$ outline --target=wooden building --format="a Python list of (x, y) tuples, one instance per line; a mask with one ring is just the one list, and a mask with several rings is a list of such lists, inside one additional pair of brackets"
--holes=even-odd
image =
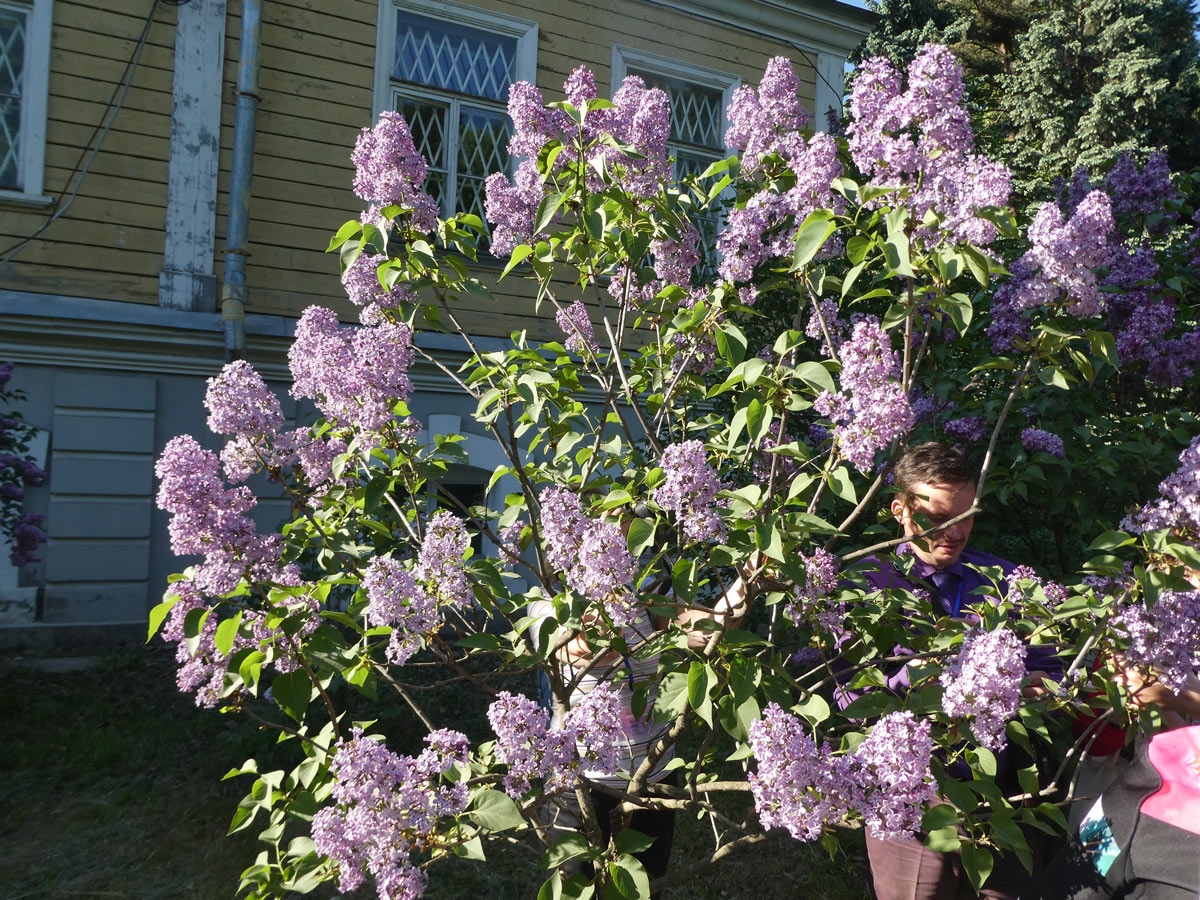
[[(153, 461), (167, 440), (181, 431), (203, 436), (203, 383), (225, 363), (222, 277), (234, 254), (244, 263), (244, 353), (286, 397), (286, 349), (293, 319), (310, 304), (329, 305), (351, 318), (333, 257), (323, 252), (333, 231), (363, 207), (351, 191), (350, 150), (359, 131), (385, 109), (399, 108), (411, 120), (444, 208), (482, 207), (482, 178), (508, 165), (505, 90), (512, 79), (535, 81), (548, 101), (560, 98), (563, 79), (581, 62), (593, 69), (603, 94), (633, 72), (667, 89), (673, 101), (672, 147), (678, 166), (701, 167), (723, 155), (724, 110), (736, 85), (757, 82), (769, 57), (791, 57), (819, 123), (828, 107), (840, 108), (845, 60), (872, 24), (871, 14), (833, 0), (147, 0), (0, 0), (0, 359), (17, 363), (13, 384), (28, 394), (23, 416), (44, 433), (49, 479), (26, 498), (26, 509), (47, 515), (43, 561), (16, 573), (0, 558), (0, 644), (41, 643), (141, 628), (169, 573), (181, 567), (168, 547), (165, 516), (153, 506)], [(467, 305), (462, 316), (485, 343), (524, 328), (535, 338), (558, 333), (552, 322), (536, 318), (519, 282), (503, 283), (492, 300)], [(471, 429), (467, 411), (433, 370), (415, 372), (414, 411), (444, 417), (429, 426)], [(249, 190), (231, 189), (238, 98), (254, 107)], [(248, 212), (246, 245), (235, 254), (225, 253), (232, 207)], [(255, 91), (239, 91), (239, 62), (257, 63)], [(264, 501), (260, 518), (271, 524), (286, 511), (281, 502)], [(469, 434), (481, 467), (490, 461), (485, 437)], [(438, 335), (420, 337), (450, 357), (461, 352)], [(485, 281), (499, 275), (499, 263), (479, 267)]]

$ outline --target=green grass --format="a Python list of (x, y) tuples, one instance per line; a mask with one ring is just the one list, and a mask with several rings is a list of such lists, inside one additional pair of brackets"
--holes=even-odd
[[(226, 900), (235, 896), (240, 873), (257, 855), (256, 831), (225, 837), (232, 813), (249, 784), (244, 779), (221, 783), (221, 775), (250, 756), (288, 766), (292, 746), (277, 747), (248, 720), (198, 708), (175, 690), (172, 652), (158, 643), (114, 652), (86, 671), (53, 673), (1, 660), (0, 720), (5, 738), (0, 770), (8, 791), (0, 826), (5, 865), (0, 866), (0, 896), (6, 900), (159, 900)], [(776, 839), (742, 851), (668, 893), (671, 900), (784, 899), (859, 900), (869, 895), (861, 865), (861, 838), (853, 833), (843, 838), (844, 852), (832, 862), (821, 847)], [(532, 900), (546, 873), (538, 867), (538, 855), (520, 848), (489, 845), (487, 863), (459, 861), (431, 867), (428, 900)], [(468, 732), (474, 740), (487, 738), (478, 695), (464, 690), (441, 700), (436, 718)], [(714, 845), (708, 824), (680, 815), (673, 862), (680, 864), (711, 854)], [(401, 753), (415, 751), (420, 732), (410, 714), (396, 704), (378, 724)], [(366, 886), (351, 897), (372, 900), (373, 892)]]

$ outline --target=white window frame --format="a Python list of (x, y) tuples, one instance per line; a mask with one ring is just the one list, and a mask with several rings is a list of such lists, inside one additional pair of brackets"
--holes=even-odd
[(467, 99), (468, 105), (505, 112), (504, 102), (481, 97), (476, 102), (467, 98), (471, 95), (456, 95), (438, 87), (394, 82), (391, 77), (394, 68), (396, 33), (400, 13), (404, 11), (516, 39), (514, 80), (536, 84), (536, 61), (538, 26), (536, 22), (447, 0), (380, 0), (378, 21), (373, 104), (373, 118), (377, 119), (383, 111), (396, 109), (397, 97), (403, 95), (445, 104), (450, 108), (448, 127), (445, 135), (447, 168), (442, 215), (453, 214), (456, 210), (446, 210), (446, 204), (453, 205), (458, 189), (458, 123), (462, 99)]
[[(742, 84), (741, 79), (733, 74), (636, 48), (614, 44), (612, 55), (612, 86), (614, 93), (631, 69), (647, 71), (684, 80), (703, 87), (722, 91), (722, 141), (730, 125), (727, 112), (735, 90)], [(728, 151), (722, 142), (721, 148), (711, 148), (718, 159), (727, 157)], [(672, 147), (677, 142), (670, 140)]]
[(43, 194), (52, 19), (52, 0), (0, 0), (0, 8), (26, 14), (26, 35), (21, 102), (21, 124), (18, 168), (20, 187), (0, 189), (0, 203), (11, 203), (21, 205), (44, 205), (51, 202), (51, 198)]

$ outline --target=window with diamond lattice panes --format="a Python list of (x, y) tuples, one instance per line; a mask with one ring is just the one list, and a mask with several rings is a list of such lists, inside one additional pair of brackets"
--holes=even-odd
[[(724, 120), (725, 92), (718, 88), (691, 82), (683, 78), (630, 67), (629, 74), (639, 75), (648, 86), (657, 87), (665, 91), (669, 99), (671, 112), (669, 150), (675, 161), (675, 176), (698, 175), (714, 162), (724, 158)], [(694, 221), (700, 233), (701, 262), (694, 274), (696, 283), (707, 283), (715, 276), (717, 263), (716, 241), (720, 230), (722, 209), (710, 209), (706, 215), (695, 217)]]
[(506, 105), (509, 84), (516, 79), (519, 38), (452, 21), (430, 18), (401, 10), (397, 19), (394, 64), (391, 76), (393, 106), (407, 119), (417, 147), (429, 164), (427, 188), (445, 216), (468, 211), (484, 219), (484, 181), (492, 172), (510, 172), (508, 147), (510, 128)]
[(21, 114), (26, 36), (27, 14), (21, 9), (0, 4), (0, 189), (17, 189), (21, 188)]

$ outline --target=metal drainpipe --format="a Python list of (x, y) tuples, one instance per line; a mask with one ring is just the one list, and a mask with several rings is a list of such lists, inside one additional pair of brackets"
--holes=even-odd
[(230, 183), (221, 308), (227, 361), (242, 358), (245, 349), (246, 264), (251, 180), (252, 175), (258, 96), (259, 57), (262, 19), (262, 0), (244, 0), (243, 8), (233, 153)]

